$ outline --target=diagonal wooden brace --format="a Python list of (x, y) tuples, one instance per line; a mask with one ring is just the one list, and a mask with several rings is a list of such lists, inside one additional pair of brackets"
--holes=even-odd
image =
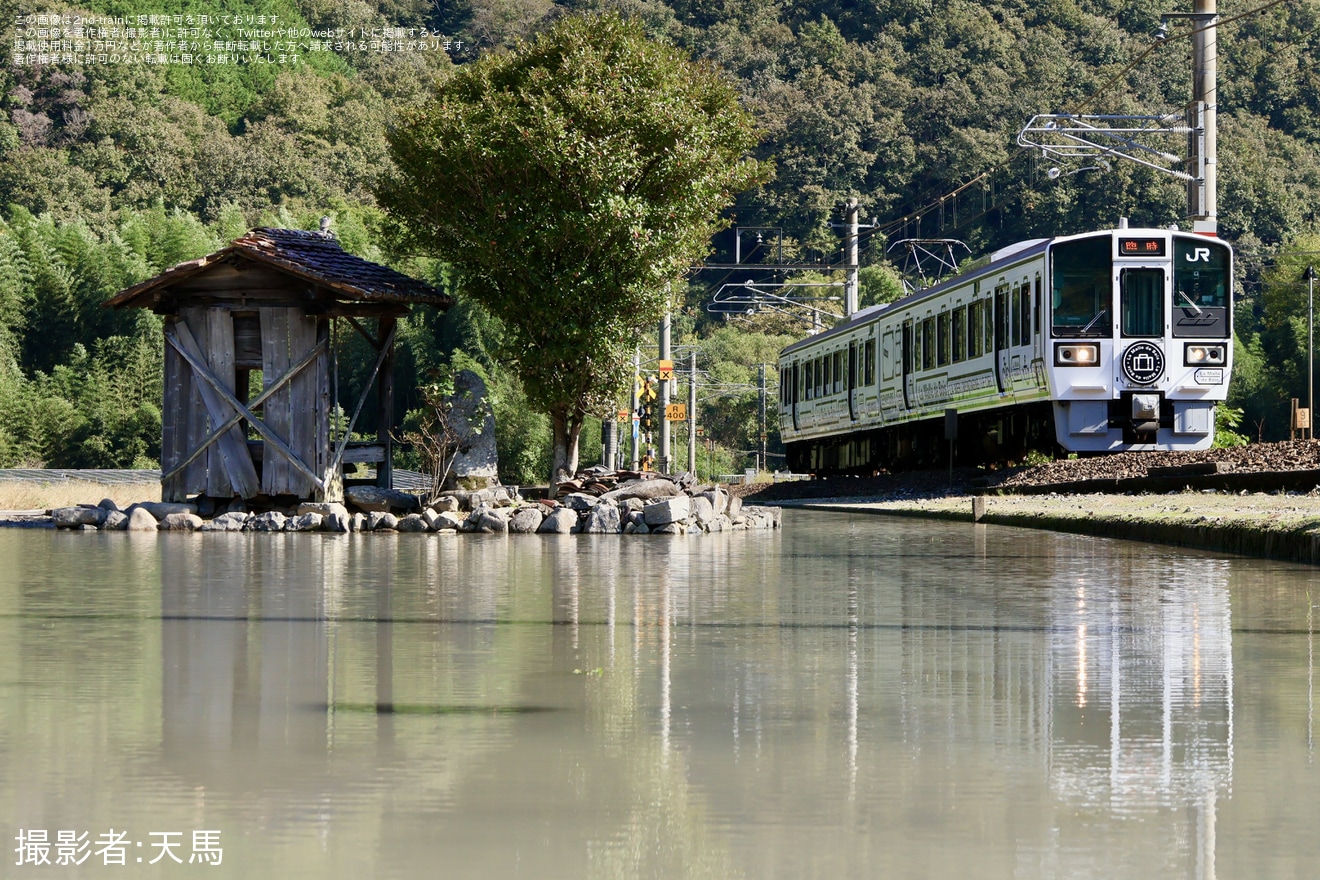
[[(192, 368), (195, 374), (204, 380), (206, 384), (200, 387), (204, 390), (207, 384), (242, 418), (246, 419), (262, 438), (315, 486), (324, 492), (326, 488), (325, 480), (314, 473), (297, 455), (291, 448), (234, 396), (206, 365), (199, 347), (185, 324), (179, 323), (167, 328), (166, 338)], [(224, 415), (223, 408), (218, 406), (214, 409), (208, 404), (213, 420), (220, 421)]]
[[(254, 410), (293, 379), (300, 372), (314, 362), (316, 358), (328, 349), (324, 340), (310, 350), (295, 364), (278, 377), (276, 381), (247, 405), (250, 410)], [(172, 478), (195, 460), (211, 445), (220, 439), (225, 432), (242, 421), (245, 416), (241, 413), (235, 412), (216, 428), (184, 459), (162, 476), (162, 482)], [(175, 343), (174, 347), (179, 351), (179, 346)]]
[(378, 355), (370, 375), (363, 389), (351, 418), (337, 447), (328, 469), (328, 473), (334, 473), (341, 463), (343, 455), (353, 429), (365, 403), (368, 392), (375, 380), (385, 359), (392, 348), (398, 327), (392, 328), (386, 339), (379, 349)]
[[(252, 460), (241, 432), (231, 426), (216, 434), (215, 441), (220, 454), (220, 459), (231, 489), (238, 491), (242, 497), (253, 497), (259, 492), (259, 482)], [(222, 401), (208, 385), (198, 382), (196, 388), (213, 423), (221, 422), (227, 413)], [(186, 323), (180, 321), (167, 323), (164, 336), (178, 347), (175, 337), (180, 332), (187, 334), (202, 369), (210, 373)], [(196, 458), (207, 444), (202, 444), (184, 463), (162, 478), (163, 486), (171, 475)], [(222, 390), (225, 386), (212, 375), (212, 379)]]

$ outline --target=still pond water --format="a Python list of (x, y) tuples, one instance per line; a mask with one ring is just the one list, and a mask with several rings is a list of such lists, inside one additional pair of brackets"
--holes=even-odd
[(0, 828), (9, 842), (0, 877), (95, 876), (562, 878), (1288, 878), (1320, 875), (1320, 773), (1315, 762), (1313, 568), (1007, 528), (788, 511), (781, 532), (675, 539), (562, 536), (271, 535), (0, 532)]

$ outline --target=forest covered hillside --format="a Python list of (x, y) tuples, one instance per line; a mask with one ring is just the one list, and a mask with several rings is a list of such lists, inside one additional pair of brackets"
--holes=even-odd
[[(1179, 111), (1190, 95), (1190, 42), (1176, 37), (1150, 51), (1162, 12), (1190, 11), (1190, 3), (1102, 0), (849, 0), (617, 0), (384, 0), (100, 1), (0, 10), (0, 465), (123, 466), (154, 461), (159, 443), (160, 336), (152, 315), (105, 313), (99, 303), (123, 287), (219, 247), (252, 225), (315, 226), (326, 215), (346, 248), (444, 285), (445, 266), (382, 253), (372, 184), (391, 172), (384, 137), (397, 110), (426, 100), (430, 84), (483, 52), (503, 50), (564, 15), (610, 7), (643, 21), (649, 33), (724, 68), (765, 133), (757, 155), (774, 161), (775, 178), (738, 200), (736, 224), (781, 229), (786, 258), (838, 263), (840, 205), (855, 196), (871, 229), (863, 249), (864, 297), (891, 298), (897, 287), (884, 250), (890, 241), (914, 235), (962, 239), (975, 255), (1016, 240), (1115, 225), (1119, 218), (1160, 226), (1184, 221), (1185, 187), (1172, 177), (1133, 163), (1049, 176), (1045, 165), (1015, 145), (1015, 134), (1035, 112), (1162, 114)], [(1305, 392), (1305, 291), (1296, 279), (1320, 250), (1316, 214), (1320, 196), (1320, 3), (1225, 1), (1219, 4), (1219, 218), (1221, 234), (1239, 247), (1238, 371), (1231, 402), (1246, 411), (1239, 431), (1254, 437), (1286, 436), (1287, 399)], [(699, 347), (712, 392), (702, 416), (717, 443), (715, 471), (743, 466), (737, 454), (756, 445), (757, 368), (807, 325), (777, 316), (724, 326), (703, 305), (726, 275), (707, 271), (693, 276), (675, 341)], [(405, 323), (398, 389), (412, 389), (429, 368), (453, 361), (481, 368), (497, 390), (510, 482), (531, 482), (545, 456), (544, 426), (518, 406), (519, 389), (490, 354), (500, 326), (471, 306), (442, 317), (420, 312)], [(364, 367), (345, 351), (345, 383)], [(401, 418), (418, 400), (404, 393), (398, 401)]]

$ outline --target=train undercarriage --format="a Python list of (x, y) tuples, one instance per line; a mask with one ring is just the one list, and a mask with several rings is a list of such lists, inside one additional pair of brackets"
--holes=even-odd
[[(787, 444), (788, 468), (797, 473), (871, 475), (879, 472), (943, 467), (949, 464), (950, 442), (947, 438), (945, 418), (937, 417), (838, 436), (817, 438)], [(1064, 452), (1057, 444), (1052, 403), (1045, 401), (979, 413), (960, 414), (957, 418), (957, 437), (952, 443), (954, 464), (961, 467), (1020, 464), (1031, 451), (1055, 458)]]

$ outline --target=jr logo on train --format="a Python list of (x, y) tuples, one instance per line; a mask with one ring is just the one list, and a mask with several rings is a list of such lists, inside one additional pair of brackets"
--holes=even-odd
[(958, 276), (892, 303), (863, 310), (831, 329), (788, 346), (780, 354), (780, 424), (791, 470), (803, 472), (858, 472), (944, 463), (949, 447), (944, 439), (951, 412), (956, 413), (958, 462), (965, 464), (1022, 460), (1030, 449), (1052, 454), (1205, 449), (1213, 443), (1214, 407), (1226, 398), (1232, 359), (1232, 251), (1220, 239), (1174, 230), (1125, 228), (1017, 243), (976, 262)]

